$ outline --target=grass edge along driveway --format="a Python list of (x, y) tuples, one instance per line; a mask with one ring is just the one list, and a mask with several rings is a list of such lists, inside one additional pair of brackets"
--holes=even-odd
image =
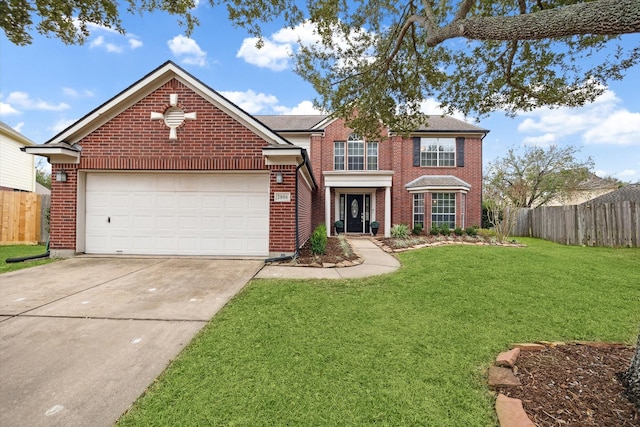
[(569, 247), (534, 239), (523, 239), (528, 248), (456, 246), (423, 249), (400, 254), (402, 268), (394, 274), (358, 280), (322, 281), (254, 280), (216, 316), (119, 422), (118, 426), (205, 425), (264, 426), (299, 425), (364, 425), (495, 426), (494, 397), (485, 386), (484, 373), (497, 354), (514, 342), (541, 340), (594, 340), (635, 342), (640, 320), (640, 249)]

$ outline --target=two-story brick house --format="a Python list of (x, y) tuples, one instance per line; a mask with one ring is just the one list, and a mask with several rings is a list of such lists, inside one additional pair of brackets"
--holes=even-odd
[(326, 222), (330, 231), (335, 220), (343, 220), (346, 233), (370, 233), (370, 221), (377, 221), (387, 237), (392, 224), (401, 223), (414, 227), (417, 223), (427, 230), (433, 224), (465, 227), (469, 225), (481, 225), (482, 140), (488, 131), (471, 124), (446, 116), (432, 116), (426, 125), (415, 131), (409, 138), (386, 134), (378, 141), (367, 141), (345, 125), (343, 120), (320, 115), (306, 116), (256, 116), (259, 120), (293, 143), (307, 150), (320, 187), (313, 199), (313, 223)]
[(481, 223), (482, 139), (488, 131), (449, 117), (431, 117), (427, 126), (418, 130), (408, 138), (388, 134), (379, 141), (366, 141), (344, 126), (344, 121), (326, 116), (251, 116), (170, 60), (42, 145), (25, 148), (27, 152), (48, 157), (52, 165), (52, 185), (50, 246), (53, 256), (71, 256), (77, 253), (239, 256), (272, 257), (291, 255), (308, 239), (314, 227), (324, 221), (330, 234), (335, 220), (343, 219), (347, 233), (369, 234), (371, 221), (377, 220), (385, 236), (393, 223), (430, 227), (432, 223), (464, 226)]

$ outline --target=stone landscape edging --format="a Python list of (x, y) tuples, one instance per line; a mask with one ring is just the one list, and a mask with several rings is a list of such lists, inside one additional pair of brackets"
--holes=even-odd
[(501, 242), (473, 241), (445, 240), (427, 243), (421, 243), (403, 248), (392, 248), (379, 239), (375, 238), (373, 240), (376, 245), (377, 245), (383, 250), (388, 253), (399, 253), (411, 250), (431, 247), (435, 247), (451, 245), (485, 246), (517, 247), (525, 247), (527, 246), (519, 243)]
[[(580, 345), (598, 348), (612, 348), (625, 347), (625, 343), (606, 343), (594, 341), (571, 341), (567, 342), (553, 341), (537, 341), (533, 343), (521, 343), (513, 344), (511, 350), (499, 353), (493, 366), (488, 369), (488, 381), (489, 387), (516, 387), (521, 386), (521, 381), (513, 374), (513, 369), (521, 352), (526, 351), (543, 351), (547, 349), (559, 346), (574, 345)], [(499, 422), (500, 427), (536, 427), (526, 413), (520, 399), (511, 398), (499, 392), (496, 399), (495, 408)]]

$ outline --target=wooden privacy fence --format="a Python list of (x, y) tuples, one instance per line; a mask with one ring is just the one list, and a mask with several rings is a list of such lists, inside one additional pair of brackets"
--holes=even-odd
[(536, 237), (568, 245), (577, 245), (619, 247), (640, 247), (640, 202), (623, 201), (614, 203), (607, 203), (595, 205), (581, 205), (542, 207), (531, 209), (519, 209), (512, 235), (519, 236)]
[(48, 237), (47, 212), (50, 202), (50, 196), (37, 194), (38, 193), (0, 191), (0, 245), (17, 244), (34, 244), (46, 241)]

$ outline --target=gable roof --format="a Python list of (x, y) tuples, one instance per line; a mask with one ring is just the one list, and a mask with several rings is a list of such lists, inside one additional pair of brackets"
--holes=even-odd
[(613, 203), (625, 201), (636, 202), (640, 202), (640, 184), (630, 184), (616, 190), (593, 199), (583, 203), (582, 205), (597, 205), (607, 203)]
[(292, 145), (290, 143), (232, 102), (171, 61), (167, 61), (163, 64), (106, 102), (95, 109), (49, 140), (45, 144), (57, 144), (63, 142), (73, 145), (91, 132), (99, 127), (164, 84), (175, 78), (195, 92), (249, 129), (270, 144), (277, 145)]

